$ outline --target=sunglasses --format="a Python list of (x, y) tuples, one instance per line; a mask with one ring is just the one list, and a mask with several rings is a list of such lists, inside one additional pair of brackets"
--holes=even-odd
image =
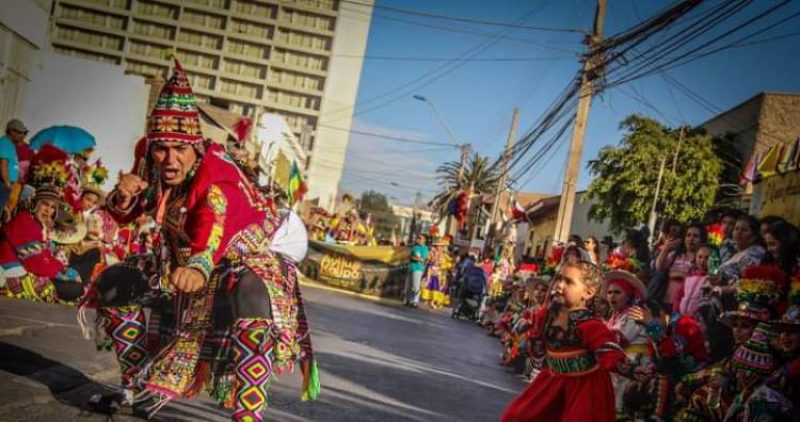
[(12, 132), (19, 133), (17, 134), (27, 135), (28, 133), (28, 131), (21, 131), (13, 129), (12, 128)]

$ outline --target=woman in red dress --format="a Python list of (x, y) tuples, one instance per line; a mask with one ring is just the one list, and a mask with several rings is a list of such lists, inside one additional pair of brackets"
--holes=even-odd
[(603, 278), (600, 268), (590, 262), (582, 261), (575, 263), (566, 263), (554, 280), (552, 295), (549, 306), (538, 312), (535, 321), (534, 335), (540, 338), (533, 349), (544, 354), (544, 368), (529, 387), (506, 408), (500, 420), (506, 422), (558, 420), (568, 422), (615, 421), (615, 398), (609, 371), (614, 371), (627, 375), (633, 375), (633, 368), (627, 364), (624, 351), (614, 341), (615, 337), (601, 320), (596, 317), (591, 305), (602, 284)]

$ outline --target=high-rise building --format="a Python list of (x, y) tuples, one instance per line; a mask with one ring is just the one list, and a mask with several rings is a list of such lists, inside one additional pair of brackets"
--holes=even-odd
[[(50, 40), (54, 50), (61, 53), (124, 66), (128, 73), (150, 77), (168, 72), (171, 53), (179, 58), (192, 82), (198, 100), (244, 115), (254, 115), (255, 110), (279, 114), (285, 117), (305, 148), (309, 158), (305, 164), (310, 198), (319, 197), (321, 206), (330, 207), (334, 203), (343, 166), (372, 11), (373, 0), (364, 0), (342, 3), (338, 0), (55, 0)], [(322, 126), (318, 122), (327, 113), (335, 115), (335, 123)]]

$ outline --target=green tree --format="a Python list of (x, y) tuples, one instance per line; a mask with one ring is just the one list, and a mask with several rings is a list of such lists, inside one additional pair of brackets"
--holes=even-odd
[(619, 125), (625, 133), (619, 146), (607, 146), (601, 149), (596, 159), (590, 161), (588, 165), (590, 172), (594, 177), (587, 190), (587, 199), (597, 199), (597, 203), (590, 208), (589, 218), (596, 221), (609, 220), (613, 231), (618, 232), (647, 221), (653, 203), (661, 161), (665, 158), (666, 162), (657, 208), (660, 217), (671, 217), (683, 222), (700, 219), (714, 203), (723, 167), (722, 161), (717, 155), (711, 138), (703, 133), (686, 128), (679, 148), (680, 129), (670, 129), (653, 119), (632, 114)]
[(463, 179), (459, 180), (460, 161), (451, 161), (445, 163), (436, 169), (438, 183), (441, 190), (434, 197), (430, 203), (431, 209), (441, 217), (448, 215), (448, 204), (457, 197), (463, 186), (473, 185), (473, 193), (481, 193), (494, 192), (500, 175), (498, 170), (492, 167), (488, 158), (475, 153), (466, 163)]
[(371, 214), (371, 220), (375, 228), (374, 234), (376, 238), (385, 239), (390, 238), (392, 229), (398, 222), (398, 218), (394, 214), (385, 195), (381, 193), (371, 190), (362, 193), (359, 203), (359, 208), (362, 212)]

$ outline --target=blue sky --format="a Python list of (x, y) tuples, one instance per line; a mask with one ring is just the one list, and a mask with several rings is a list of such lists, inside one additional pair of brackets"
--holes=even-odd
[[(577, 54), (585, 50), (581, 34), (506, 28), (425, 18), (376, 8), (373, 16), (353, 124), (355, 130), (426, 141), (449, 142), (449, 136), (425, 103), (412, 99), (412, 94), (424, 95), (432, 101), (460, 140), (469, 141), (477, 152), (495, 159), (505, 143), (513, 107), (521, 108), (518, 136), (530, 127), (573, 77), (580, 66)], [(654, 117), (672, 127), (683, 123), (697, 125), (715, 115), (717, 110), (726, 110), (763, 91), (799, 92), (800, 35), (757, 45), (727, 50), (668, 71), (666, 77), (657, 74), (606, 91), (593, 99), (581, 166), (579, 189), (586, 187), (591, 179), (585, 165), (604, 146), (620, 141), (619, 122), (630, 114), (639, 113)], [(397, 142), (352, 133), (340, 191), (359, 194), (368, 188), (385, 193), (395, 202), (412, 204), (417, 189), (424, 202), (437, 191), (434, 169), (443, 162), (458, 159), (456, 148)], [(507, 22), (522, 22), (526, 25), (590, 30), (596, 2), (589, 0), (512, 1), (450, 0), (377, 0), (377, 4), (444, 15)], [(568, 135), (540, 165), (520, 179), (522, 191), (560, 193), (569, 139)], [(672, 2), (660, 1), (610, 0), (605, 35), (615, 33), (669, 6)], [(753, 39), (797, 32), (799, 19), (794, 19)], [(763, 25), (800, 11), (800, 2), (793, 2), (764, 21)], [(711, 105), (703, 107), (665, 79), (672, 77)], [(473, 61), (386, 60), (382, 58), (459, 58), (468, 52)], [(762, 1), (740, 17), (744, 20), (776, 1)], [(438, 70), (440, 78), (422, 86), (432, 78), (420, 79)], [(323, 114), (322, 123), (336, 124), (335, 117)], [(347, 3), (342, 3), (343, 14), (351, 15)], [(644, 98), (649, 107), (634, 98)]]

